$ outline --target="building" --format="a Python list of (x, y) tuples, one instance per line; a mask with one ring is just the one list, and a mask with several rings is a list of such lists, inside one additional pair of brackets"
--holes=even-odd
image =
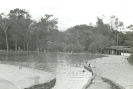
[(112, 47), (108, 47), (104, 48), (104, 54), (114, 55), (118, 55), (129, 56), (131, 51), (131, 48), (128, 46), (110, 46)]

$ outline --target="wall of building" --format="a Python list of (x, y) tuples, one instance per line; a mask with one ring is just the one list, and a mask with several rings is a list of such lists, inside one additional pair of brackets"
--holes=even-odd
[(123, 53), (122, 51), (121, 55), (124, 56), (130, 56), (130, 53)]

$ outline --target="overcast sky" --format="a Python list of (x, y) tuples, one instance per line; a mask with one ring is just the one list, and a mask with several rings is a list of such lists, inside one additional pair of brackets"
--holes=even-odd
[(61, 30), (65, 30), (70, 27), (81, 24), (85, 24), (89, 25), (89, 23), (95, 24), (97, 20), (96, 16), (102, 17), (103, 14), (105, 16), (104, 20), (105, 22), (109, 22), (109, 18), (111, 14), (117, 16), (123, 23), (124, 21), (125, 26), (127, 26), (131, 24), (133, 24), (133, 1), (131, 0), (2, 0), (1, 2), (0, 9), (0, 13), (5, 12), (5, 13), (9, 13), (9, 11), (16, 8), (28, 10), (31, 15), (32, 15), (32, 19), (38, 20), (40, 17), (45, 15), (46, 14), (51, 14), (55, 17), (53, 18), (58, 18), (58, 29)]

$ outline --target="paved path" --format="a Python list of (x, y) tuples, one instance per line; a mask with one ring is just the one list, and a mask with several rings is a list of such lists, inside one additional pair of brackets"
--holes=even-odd
[(54, 76), (56, 75), (54, 75), (50, 73), (34, 69), (24, 67), (21, 69), (18, 68), (20, 67), (11, 65), (0, 64), (0, 89), (17, 89), (18, 86), (18, 89), (22, 89), (27, 88), (36, 84), (48, 82), (56, 77)]
[(109, 85), (107, 82), (104, 82), (100, 75), (101, 72), (99, 72), (101, 71), (96, 69), (98, 68), (91, 68), (93, 69), (93, 73), (96, 75), (93, 80), (89, 87), (86, 89), (111, 89), (110, 83)]
[(16, 85), (11, 82), (5, 79), (1, 78), (0, 79), (0, 89), (19, 89)]
[[(97, 60), (92, 60), (91, 62), (93, 69), (93, 71), (99, 75), (101, 77), (103, 77), (111, 80), (117, 84), (120, 85), (126, 89), (133, 89), (133, 66), (131, 66), (125, 58), (126, 57), (122, 56), (109, 55), (109, 57), (105, 57), (101, 59), (99, 58), (95, 59)], [(95, 85), (97, 86), (101, 85), (98, 83), (91, 83), (94, 84), (89, 87), (95, 87)], [(98, 89), (96, 88), (87, 88), (90, 89)], [(102, 84), (101, 87), (104, 85), (104, 86), (106, 85)]]
[(87, 83), (88, 79), (90, 79), (92, 75), (91, 74), (91, 73), (86, 70), (86, 72), (83, 72), (83, 70), (84, 68), (71, 67), (61, 66), (60, 65), (57, 67), (56, 74), (56, 85), (51, 89), (82, 89), (83, 86)]
[(96, 82), (93, 83), (89, 86), (90, 87), (86, 89), (111, 89), (109, 84), (105, 82), (100, 82), (102, 83)]

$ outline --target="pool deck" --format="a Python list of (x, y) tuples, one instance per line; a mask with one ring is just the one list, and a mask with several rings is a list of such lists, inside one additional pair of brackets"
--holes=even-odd
[[(92, 68), (89, 66), (85, 65), (84, 68), (92, 73), (92, 77), (88, 80), (87, 84), (84, 85), (82, 89), (112, 89), (110, 84), (104, 81), (99, 74), (99, 71), (98, 70), (94, 71), (93, 68)], [(96, 68), (95, 66), (94, 68)]]
[[(125, 58), (124, 56), (108, 55), (108, 57), (99, 58), (89, 61), (89, 63), (91, 63), (93, 72), (96, 73), (99, 77), (105, 78), (110, 80), (117, 85), (123, 87), (124, 89), (133, 89), (133, 66), (131, 66)], [(108, 85), (106, 84), (104, 85), (104, 84), (102, 84), (103, 82), (100, 83), (96, 83), (95, 78), (94, 79), (92, 85), (89, 86), (87, 89), (104, 89), (104, 87), (108, 87), (108, 86), (105, 86), (105, 85)], [(103, 88), (100, 88), (99, 86), (103, 87)], [(105, 89), (108, 89), (108, 88), (105, 88)], [(100, 85), (103, 85), (103, 86)], [(99, 80), (99, 79), (98, 79)], [(96, 86), (97, 86), (97, 87)], [(109, 88), (110, 89), (110, 88)]]
[(56, 85), (51, 89), (82, 89), (83, 86), (87, 83), (88, 79), (90, 79), (92, 75), (91, 74), (89, 71), (85, 70), (85, 72), (83, 72), (84, 68), (82, 66), (81, 68), (77, 67), (69, 67), (68, 65), (68, 67), (60, 65), (59, 65), (56, 70)]
[(24, 67), (21, 68), (23, 69), (19, 69), (19, 66), (9, 65), (4, 64), (0, 64), (0, 89), (21, 89), (28, 88), (34, 85), (41, 84), (48, 82), (54, 79), (55, 77), (55, 75), (47, 72), (42, 71), (35, 69)]

